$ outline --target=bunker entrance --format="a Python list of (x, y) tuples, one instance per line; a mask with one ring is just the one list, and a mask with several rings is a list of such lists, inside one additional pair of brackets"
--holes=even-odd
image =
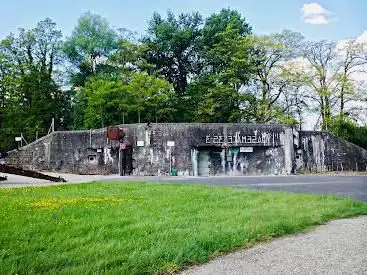
[(261, 163), (266, 161), (265, 152), (265, 148), (253, 147), (216, 147), (199, 147), (197, 161), (198, 159), (198, 176), (232, 175), (242, 176), (243, 175), (248, 175), (250, 171), (248, 170), (254, 170), (252, 166), (256, 164)]
[(221, 174), (223, 170), (224, 166), (221, 164), (225, 164), (224, 159), (225, 150), (224, 148), (216, 147), (201, 147), (198, 151), (198, 176), (210, 176), (212, 175)]
[(128, 175), (132, 174), (133, 170), (133, 152), (132, 147), (130, 144), (122, 143), (122, 145), (120, 145), (119, 156), (119, 167), (120, 175), (123, 176), (127, 174)]

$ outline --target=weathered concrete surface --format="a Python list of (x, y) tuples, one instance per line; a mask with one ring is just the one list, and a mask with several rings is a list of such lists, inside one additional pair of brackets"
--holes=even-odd
[[(291, 130), (290, 126), (276, 125), (216, 124), (186, 124), (139, 124), (123, 125), (126, 132), (126, 139), (134, 148), (133, 158), (134, 174), (139, 175), (168, 175), (171, 167), (175, 168), (179, 175), (197, 175), (198, 156), (202, 150), (210, 149), (211, 153), (210, 171), (215, 175), (226, 174), (234, 175), (275, 174), (290, 174), (292, 169), (292, 162), (289, 158), (293, 156), (292, 140), (289, 140)], [(106, 128), (89, 131), (56, 132), (20, 149), (9, 152), (7, 164), (30, 169), (45, 170), (86, 174), (106, 174), (117, 173), (118, 151), (118, 143), (106, 140)], [(239, 152), (240, 146), (251, 147), (253, 152), (249, 154)], [(174, 142), (174, 146), (169, 146), (169, 142)], [(228, 148), (238, 148), (232, 151)]]
[(299, 133), (301, 154), (300, 155), (302, 170), (309, 172), (340, 171), (367, 171), (367, 150), (366, 150), (327, 132), (304, 131)]
[[(285, 162), (285, 131), (290, 127), (279, 125), (257, 125), (235, 124), (153, 124), (148, 127), (135, 129), (136, 139), (144, 142), (146, 146), (142, 147), (136, 147), (134, 153), (134, 157), (136, 161), (136, 174), (143, 175), (165, 175), (169, 174), (169, 161), (171, 155), (172, 163), (172, 167), (177, 168), (180, 175), (195, 175), (196, 166), (201, 151), (210, 150), (210, 154), (211, 175), (232, 174), (250, 175), (259, 174), (286, 174), (291, 172), (291, 166), (286, 167)], [(223, 148), (238, 148), (241, 146), (249, 146), (253, 147), (253, 154), (239, 154), (239, 152), (232, 152)], [(168, 141), (174, 141), (174, 146), (168, 147)], [(287, 148), (287, 152), (292, 151), (293, 148)]]
[(118, 153), (118, 144), (107, 140), (106, 135), (106, 129), (98, 129), (89, 131), (73, 131), (55, 132), (32, 143), (17, 150), (10, 151), (6, 163), (9, 165), (26, 169), (46, 171), (56, 171), (83, 174), (106, 174), (117, 173), (118, 169), (117, 165)]
[[(286, 125), (251, 124), (208, 124), (182, 123), (180, 124), (132, 124), (120, 126), (126, 130), (126, 141), (133, 146), (132, 162), (134, 175), (157, 176), (169, 175), (171, 167), (175, 169), (178, 175), (185, 176), (203, 176), (224, 175), (233, 176), (256, 175), (287, 175), (304, 170), (314, 172), (318, 172), (330, 170), (366, 170), (367, 158), (367, 151), (359, 147), (326, 133), (320, 132), (298, 132)], [(111, 174), (118, 173), (119, 145), (117, 141), (107, 141), (106, 128), (88, 131), (55, 132), (17, 150), (10, 151), (6, 164), (29, 169), (84, 174)]]
[(244, 250), (220, 257), (208, 263), (201, 266), (194, 267), (179, 274), (182, 275), (229, 274), (233, 275), (238, 274), (347, 274), (367, 274), (367, 216), (358, 217), (358, 218), (339, 220), (333, 221), (325, 225), (320, 226), (315, 230), (311, 232), (290, 237), (283, 238), (259, 245), (247, 250)]

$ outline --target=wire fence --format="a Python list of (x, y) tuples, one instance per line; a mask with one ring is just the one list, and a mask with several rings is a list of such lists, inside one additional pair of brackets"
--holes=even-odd
[[(48, 134), (48, 129), (42, 128), (1, 128), (0, 131), (0, 151), (7, 151), (18, 148), (21, 145), (25, 145), (34, 141)], [(16, 137), (22, 137), (22, 141), (16, 141)]]

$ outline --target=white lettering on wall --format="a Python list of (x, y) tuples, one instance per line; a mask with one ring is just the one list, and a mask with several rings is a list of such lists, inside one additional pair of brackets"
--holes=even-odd
[[(275, 146), (279, 144), (280, 142), (280, 137), (279, 133), (259, 133), (259, 135), (258, 136), (258, 131), (255, 131), (255, 135), (242, 135), (239, 131), (232, 135), (228, 135), (227, 138), (227, 143), (230, 144), (252, 144), (268, 146)], [(222, 135), (209, 134), (205, 136), (205, 143), (208, 144), (222, 144), (225, 140), (223, 135)]]

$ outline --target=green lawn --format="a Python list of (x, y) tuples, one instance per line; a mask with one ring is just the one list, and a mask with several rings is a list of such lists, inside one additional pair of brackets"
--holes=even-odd
[(300, 231), (310, 226), (326, 222), (331, 219), (367, 214), (367, 204), (361, 202), (330, 196), (320, 196), (226, 188), (193, 185), (135, 183), (95, 183), (36, 188), (8, 189), (0, 189), (0, 274), (17, 274), (33, 273), (66, 274), (95, 273), (134, 274), (173, 272), (191, 264), (204, 262), (216, 255), (278, 236)]

